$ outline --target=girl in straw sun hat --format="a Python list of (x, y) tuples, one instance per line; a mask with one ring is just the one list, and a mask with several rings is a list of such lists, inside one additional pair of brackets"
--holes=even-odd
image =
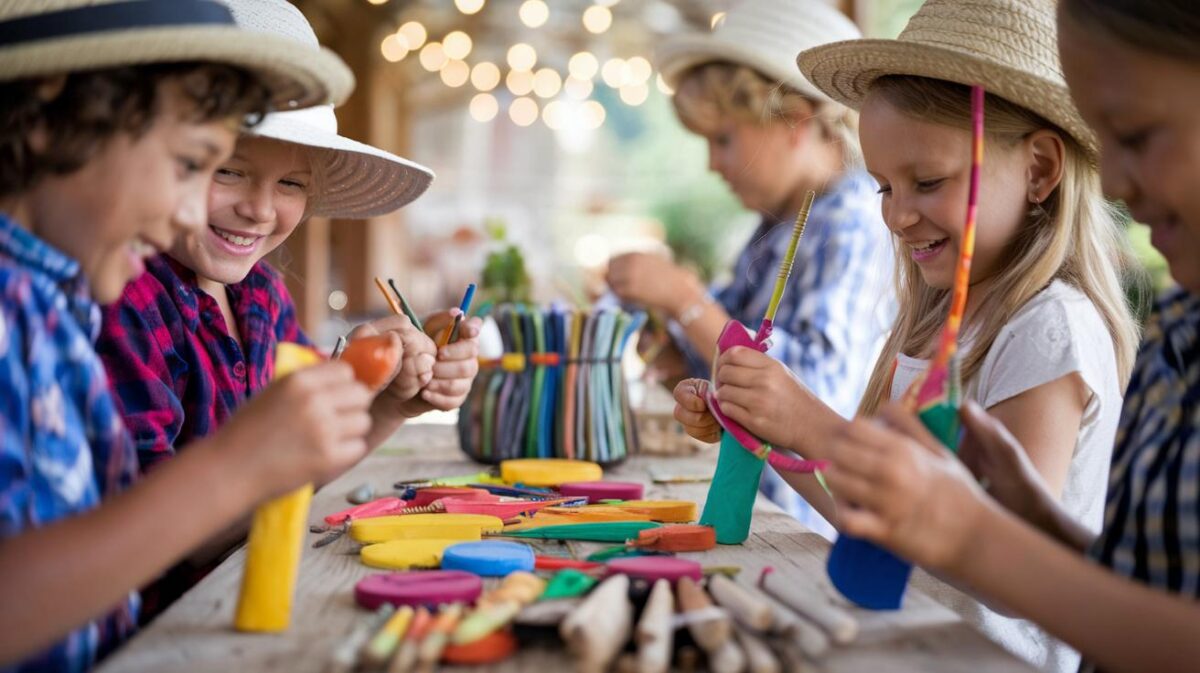
[(1200, 6), (1193, 1), (1063, 0), (1059, 3), (1058, 33), (1064, 73), (1081, 115), (1101, 139), (1101, 170), (1107, 195), (1124, 201), (1134, 218), (1151, 226), (1153, 244), (1166, 257), (1178, 286), (1165, 291), (1151, 314), (1125, 399), (1113, 454), (1102, 532), (1081, 525), (1046, 489), (1022, 447), (999, 421), (973, 405), (962, 413), (968, 443), (985, 452), (988, 463), (967, 465), (993, 484), (986, 493), (962, 464), (927, 435), (913, 417), (896, 409), (885, 409), (886, 425), (858, 421), (834, 443), (830, 482), (859, 507), (842, 519), (847, 532), (879, 542), (899, 554), (973, 588), (1081, 650), (1085, 662), (1080, 671), (1145, 672), (1195, 671), (1200, 657), (1200, 537), (1200, 488), (1200, 405), (1200, 191), (1200, 119), (1194, 114), (1200, 99)]
[[(229, 156), (244, 118), (259, 118), (272, 105), (296, 107), (342, 99), (353, 83), (345, 64), (312, 42), (261, 35), (237, 24), (228, 6), (203, 0), (146, 0), (115, 2), (0, 2), (0, 538), (0, 625), (0, 663), (6, 670), (85, 671), (135, 630), (139, 603), (137, 590), (206, 539), (238, 520), (263, 498), (328, 476), (364, 455), (370, 395), (341, 363), (315, 367), (272, 388), (221, 432), (175, 463), (138, 481), (136, 455), (93, 343), (101, 304), (118, 299), (125, 283), (141, 273), (145, 257), (171, 246), (178, 234), (204, 227), (205, 199), (212, 172)], [(260, 0), (243, 5), (284, 25), (295, 17), (288, 3)]]
[[(860, 36), (852, 22), (820, 0), (736, 3), (715, 31), (669, 39), (655, 53), (660, 70), (676, 91), (672, 102), (683, 124), (708, 141), (710, 169), (720, 174), (743, 204), (760, 215), (761, 223), (739, 255), (730, 282), (708, 290), (693, 273), (652, 254), (632, 254), (616, 258), (610, 264), (608, 282), (621, 299), (655, 308), (674, 320), (677, 349), (687, 357), (691, 379), (678, 388), (687, 401), (698, 402), (720, 331), (731, 318), (756, 326), (769, 303), (779, 262), (788, 247), (792, 227), (807, 191), (817, 192), (805, 234), (796, 253), (796, 267), (777, 315), (770, 353), (839, 413), (852, 416), (866, 383), (866, 374), (894, 312), (887, 233), (880, 220), (873, 182), (862, 168), (856, 133), (857, 114), (818, 91), (795, 70), (794, 57), (799, 48)], [(832, 537), (833, 528), (773, 472), (766, 472), (761, 486), (766, 494), (812, 529)]]
[[(311, 215), (350, 220), (389, 214), (424, 193), (433, 176), (429, 169), (374, 147), (340, 136), (332, 106), (320, 106), (303, 110), (272, 113), (240, 138), (231, 158), (218, 168), (208, 195), (207, 227), (184, 234), (163, 254), (147, 260), (147, 273), (128, 285), (120, 299), (104, 309), (103, 327), (97, 346), (114, 386), (120, 410), (135, 442), (142, 471), (157, 467), (184, 447), (219, 430), (247, 400), (269, 384), (275, 347), (280, 342), (310, 343), (297, 321), (294, 304), (280, 274), (265, 259)], [(391, 316), (358, 327), (350, 336), (395, 332), (403, 347), (402, 365), (371, 405), (372, 426), (366, 442), (373, 447), (391, 435), (405, 420), (433, 409), (448, 410), (460, 407), (477, 370), (478, 318), (463, 322), (459, 340), (438, 350), (432, 339), (403, 316)], [(145, 615), (151, 618), (207, 573), (245, 531), (233, 531), (234, 537), (215, 542), (145, 591)], [(455, 318), (449, 311), (432, 316), (424, 325), (434, 335)]]
[[(978, 83), (987, 89), (985, 158), (970, 292), (964, 324), (963, 372), (965, 396), (992, 412), (1025, 447), (1028, 459), (1071, 515), (1094, 531), (1100, 524), (1108, 459), (1138, 336), (1116, 272), (1125, 266), (1119, 229), (1100, 192), (1095, 140), (1071, 103), (1057, 63), (1053, 3), (1045, 0), (981, 0), (967, 4), (946, 0), (930, 0), (921, 7), (897, 40), (848, 40), (802, 51), (798, 60), (802, 72), (824, 93), (861, 111), (860, 134), (866, 165), (882, 192), (884, 219), (897, 240), (900, 312), (873, 372), (859, 414), (871, 417), (889, 400), (899, 398), (925, 368), (945, 316), (960, 242), (970, 166), (969, 85)], [(845, 424), (805, 390), (786, 391), (790, 379), (767, 359), (741, 350), (718, 373), (720, 406), (735, 405), (731, 417), (765, 438), (814, 459), (830, 458), (829, 439)], [(1015, 653), (1048, 670), (1066, 671), (1078, 665), (1077, 655), (1026, 621), (1006, 618), (958, 591), (918, 573), (916, 582)], [(965, 462), (987, 462), (968, 441), (961, 449)], [(799, 477), (792, 482), (804, 493), (814, 493), (813, 484)]]

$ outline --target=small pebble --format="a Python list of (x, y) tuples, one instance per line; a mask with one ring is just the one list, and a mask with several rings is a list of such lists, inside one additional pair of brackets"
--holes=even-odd
[(364, 483), (355, 488), (347, 495), (347, 499), (351, 504), (358, 505), (364, 504), (373, 500), (375, 495), (373, 487), (368, 483)]

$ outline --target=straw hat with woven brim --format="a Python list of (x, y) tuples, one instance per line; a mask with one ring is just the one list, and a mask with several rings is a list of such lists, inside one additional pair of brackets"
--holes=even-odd
[(828, 97), (797, 72), (795, 65), (795, 54), (804, 49), (837, 40), (848, 40), (860, 37), (861, 33), (847, 17), (820, 0), (747, 0), (731, 7), (711, 32), (678, 36), (667, 40), (655, 52), (655, 62), (668, 86), (677, 88), (682, 77), (691, 68), (713, 62), (729, 62), (748, 66), (776, 82), (785, 84), (816, 100), (829, 101)]
[(1070, 97), (1058, 59), (1054, 2), (1050, 0), (928, 0), (916, 13), (896, 40), (862, 39), (832, 43), (804, 50), (796, 59), (800, 70), (815, 86), (831, 98), (859, 110), (874, 80), (889, 75), (921, 76), (969, 85), (981, 85), (990, 93), (1035, 112), (1068, 133), (1094, 157), (1098, 155), (1098, 141), (1078, 113)]
[(64, 73), (152, 63), (199, 61), (222, 63), (243, 67), (261, 76), (271, 90), (274, 106), (283, 109), (342, 102), (354, 88), (354, 78), (348, 67), (334, 53), (319, 46), (314, 32), (301, 13), (284, 0), (232, 0), (222, 3), (205, 0), (0, 0), (0, 81), (50, 76)]
[(303, 110), (272, 113), (248, 133), (252, 135), (300, 145), (310, 150), (310, 157), (321, 164), (316, 172), (321, 175), (320, 192), (311, 196), (309, 211), (313, 215), (346, 219), (360, 219), (389, 213), (414, 200), (426, 190), (435, 175), (430, 169), (379, 149), (338, 135), (336, 118), (332, 106), (318, 106)]

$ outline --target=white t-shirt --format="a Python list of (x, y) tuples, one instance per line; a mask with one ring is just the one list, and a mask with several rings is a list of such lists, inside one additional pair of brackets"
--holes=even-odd
[[(964, 386), (966, 396), (988, 409), (1006, 400), (1077, 371), (1090, 392), (1060, 503), (1070, 515), (1097, 533), (1101, 527), (1111, 453), (1123, 401), (1112, 338), (1098, 310), (1082, 292), (1063, 281), (1056, 281), (1026, 303), (1000, 332), (986, 356), (978, 375)], [(1047, 671), (1072, 673), (1078, 669), (1080, 655), (1027, 620), (1001, 616), (971, 597), (917, 569), (913, 575), (913, 583), (1018, 656)], [(928, 361), (899, 355), (892, 387), (892, 398), (897, 400), (927, 367)], [(1012, 561), (1019, 564), (1022, 559), (1014, 555)]]

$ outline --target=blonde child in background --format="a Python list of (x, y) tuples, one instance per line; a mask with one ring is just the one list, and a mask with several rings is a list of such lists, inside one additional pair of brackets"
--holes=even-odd
[(1200, 660), (1200, 488), (1200, 191), (1200, 122), (1194, 113), (1200, 98), (1200, 7), (1190, 0), (1139, 3), (1120, 0), (1064, 0), (1059, 5), (1059, 41), (1066, 78), (1083, 117), (1096, 131), (1102, 143), (1101, 170), (1107, 195), (1124, 201), (1134, 218), (1151, 226), (1153, 245), (1165, 256), (1178, 287), (1165, 292), (1152, 314), (1125, 398), (1114, 450), (1103, 529), (1098, 536), (1062, 509), (1005, 426), (973, 404), (963, 410), (964, 434), (961, 450), (967, 466), (989, 486), (981, 488), (958, 460), (933, 441), (911, 414), (893, 406), (884, 409), (881, 420), (857, 420), (833, 440), (829, 484), (855, 507), (842, 507), (841, 524), (847, 532), (872, 540), (1023, 615), (1083, 652), (1082, 670), (1127, 673), (1193, 671)]
[[(1100, 526), (1111, 445), (1137, 342), (1137, 330), (1125, 302), (1117, 271), (1128, 265), (1119, 227), (1103, 199), (1095, 163), (1098, 144), (1072, 105), (1056, 64), (1054, 4), (1040, 0), (989, 0), (966, 7), (947, 0), (930, 0), (920, 9), (897, 40), (854, 40), (806, 50), (799, 58), (800, 69), (824, 92), (862, 111), (860, 134), (868, 170), (880, 184), (885, 221), (897, 239), (901, 311), (874, 370), (859, 414), (872, 417), (886, 401), (897, 399), (927, 366), (947, 311), (963, 226), (971, 156), (969, 85), (979, 83), (988, 91), (978, 225), (961, 353), (965, 396), (989, 410), (1022, 443), (1030, 461), (1067, 512), (1093, 531)], [(830, 439), (845, 423), (769, 357), (736, 348), (717, 361), (717, 397), (727, 414), (763, 438), (813, 460), (830, 457)], [(918, 572), (913, 581), (1012, 651), (1045, 670), (1070, 671), (1078, 665), (1078, 655), (1027, 621), (1005, 617), (949, 586)], [(677, 390), (677, 416), (697, 434), (713, 435), (704, 407), (684, 386)], [(832, 506), (811, 477), (789, 476), (790, 482), (832, 514)]]

